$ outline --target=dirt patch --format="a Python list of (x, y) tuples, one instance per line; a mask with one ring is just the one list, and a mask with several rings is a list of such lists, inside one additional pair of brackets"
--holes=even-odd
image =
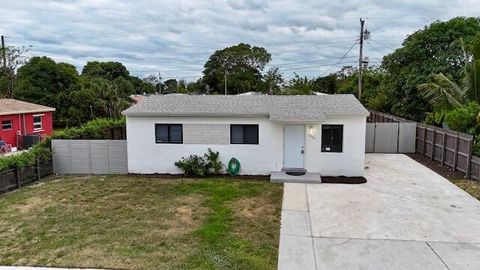
[(275, 206), (270, 203), (269, 200), (262, 196), (263, 197), (256, 197), (242, 198), (235, 201), (232, 205), (232, 207), (235, 211), (235, 215), (242, 218), (247, 218), (249, 219), (254, 218), (258, 218), (267, 215), (272, 215), (275, 211)]
[(43, 198), (36, 196), (35, 197), (31, 197), (27, 199), (21, 204), (14, 205), (14, 208), (23, 214), (23, 213), (32, 212), (36, 212), (47, 207), (48, 207), (49, 203), (51, 203), (51, 199), (47, 197), (43, 197)]
[(363, 184), (367, 182), (366, 178), (362, 177), (356, 177), (336, 176), (322, 176), (321, 179), (322, 183), (337, 184)]
[(200, 206), (202, 203), (203, 199), (200, 195), (190, 196), (183, 196), (176, 199), (172, 202), (172, 209), (169, 210), (173, 212), (173, 217), (165, 221), (168, 229), (159, 231), (160, 234), (166, 237), (179, 236), (188, 234), (196, 230), (200, 227), (202, 223), (202, 219), (207, 213), (208, 209)]
[(465, 177), (465, 174), (459, 171), (455, 171), (446, 165), (442, 166), (439, 162), (431, 160), (431, 159), (420, 154), (416, 153), (412, 154), (408, 154), (408, 156), (416, 161), (429, 168), (435, 172), (448, 179), (449, 180), (462, 179), (466, 179), (473, 180), (473, 179)]

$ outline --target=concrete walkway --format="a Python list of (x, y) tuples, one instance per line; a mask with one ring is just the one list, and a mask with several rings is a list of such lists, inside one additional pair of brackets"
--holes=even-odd
[(381, 269), (441, 269), (455, 270), (472, 269), (480, 269), (480, 202), (439, 175), (404, 155), (368, 154), (366, 162), (367, 169), (365, 173), (368, 183), (360, 185), (324, 184), (285, 184), (282, 210), (279, 257), (279, 269), (366, 269), (370, 270)]

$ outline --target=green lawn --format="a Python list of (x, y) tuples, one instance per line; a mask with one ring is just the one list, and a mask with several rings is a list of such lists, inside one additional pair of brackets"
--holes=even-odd
[(76, 177), (54, 178), (0, 196), (0, 265), (25, 265), (48, 266), (147, 269), (275, 269), (277, 261), (282, 185), (270, 183), (264, 180), (200, 179), (165, 179), (128, 176), (111, 176), (107, 177)]

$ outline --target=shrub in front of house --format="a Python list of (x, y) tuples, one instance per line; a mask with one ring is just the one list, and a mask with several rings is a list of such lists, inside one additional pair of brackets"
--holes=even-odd
[(222, 172), (224, 165), (219, 159), (219, 152), (214, 151), (209, 148), (207, 153), (203, 156), (195, 155), (191, 155), (187, 157), (181, 157), (183, 158), (175, 163), (176, 166), (184, 171), (184, 175), (188, 176), (192, 176), (203, 177), (213, 174), (218, 174)]

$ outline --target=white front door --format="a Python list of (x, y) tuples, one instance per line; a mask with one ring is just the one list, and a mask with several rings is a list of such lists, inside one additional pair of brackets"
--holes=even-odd
[(304, 168), (304, 155), (305, 133), (305, 125), (284, 125), (284, 145), (283, 158), (284, 162), (283, 167), (286, 168)]

